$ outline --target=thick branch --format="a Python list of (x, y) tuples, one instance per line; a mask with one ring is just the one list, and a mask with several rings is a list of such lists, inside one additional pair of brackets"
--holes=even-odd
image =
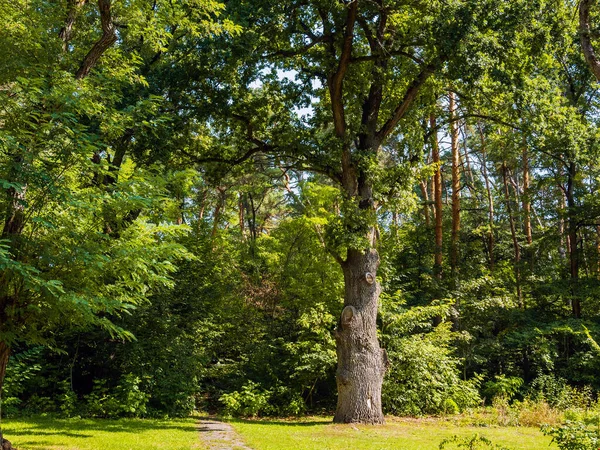
[(82, 79), (86, 77), (107, 49), (111, 47), (117, 40), (116, 29), (111, 16), (111, 0), (98, 0), (98, 5), (103, 33), (101, 37), (87, 54), (76, 74), (76, 79)]
[(581, 0), (579, 12), (580, 38), (582, 49), (586, 60), (590, 68), (598, 81), (600, 81), (600, 62), (597, 57), (591, 42), (590, 17), (590, 8), (594, 0)]
[(358, 0), (355, 0), (350, 3), (347, 18), (341, 55), (339, 61), (338, 67), (336, 71), (329, 80), (329, 88), (331, 100), (335, 132), (339, 138), (344, 138), (346, 126), (344, 115), (343, 94), (343, 81), (348, 68), (351, 57), (352, 46), (354, 34), (354, 26), (356, 21), (358, 4)]
[(391, 118), (387, 121), (377, 133), (377, 141), (380, 143), (391, 133), (398, 123), (404, 116), (419, 93), (420, 89), (429, 77), (433, 74), (437, 67), (437, 63), (430, 63), (423, 68), (408, 88), (401, 102), (394, 111)]

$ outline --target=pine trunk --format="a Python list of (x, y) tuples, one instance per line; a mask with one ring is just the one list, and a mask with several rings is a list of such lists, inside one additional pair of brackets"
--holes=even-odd
[(455, 280), (458, 267), (458, 244), (460, 228), (460, 158), (458, 132), (458, 125), (456, 121), (456, 111), (455, 94), (451, 92), (449, 105), (450, 111), (451, 125), (450, 129), (451, 137), (452, 167), (452, 228), (450, 246), (450, 261), (452, 277)]
[(515, 278), (518, 301), (521, 308), (524, 307), (521, 286), (521, 282), (520, 261), (521, 257), (520, 252), (520, 248), (516, 231), (516, 227), (512, 209), (508, 184), (508, 169), (505, 161), (502, 166), (502, 172), (504, 191), (506, 205), (513, 244), (514, 256), (514, 266)]
[(577, 247), (578, 240), (577, 231), (577, 220), (575, 208), (575, 188), (576, 164), (572, 161), (569, 166), (567, 181), (567, 192), (566, 192), (568, 223), (568, 242), (570, 270), (571, 296), (571, 301), (572, 313), (575, 318), (581, 318), (581, 306), (578, 294), (579, 264), (579, 255)]
[(483, 174), (485, 183), (488, 202), (488, 237), (487, 235), (490, 269), (492, 273), (495, 267), (494, 248), (494, 204), (490, 181), (487, 168), (486, 147), (485, 137), (481, 126), (479, 126), (479, 130), (481, 143), (481, 147), (482, 161), (481, 160)]
[[(435, 133), (432, 139), (432, 156), (433, 162), (436, 166), (433, 183), (434, 187), (435, 223), (435, 242), (434, 265), (434, 271), (436, 278), (441, 279), (442, 275), (443, 249), (443, 235), (442, 212), (442, 183), (441, 174), (440, 155), (438, 141)], [(432, 115), (430, 118), (430, 125), (432, 129), (436, 130), (436, 118)]]
[(345, 297), (344, 306), (335, 335), (337, 345), (338, 367), (336, 375), (338, 391), (338, 402), (334, 422), (339, 423), (358, 423), (379, 424), (384, 422), (381, 401), (381, 393), (383, 378), (388, 366), (386, 351), (380, 348), (378, 343), (376, 321), (379, 297), (381, 289), (376, 279), (376, 274), (379, 264), (379, 255), (375, 249), (371, 249), (364, 253), (349, 249), (347, 259), (342, 265), (345, 283)]

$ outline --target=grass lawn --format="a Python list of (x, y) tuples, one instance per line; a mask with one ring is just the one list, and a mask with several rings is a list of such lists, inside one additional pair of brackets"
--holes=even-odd
[(517, 427), (477, 427), (456, 425), (449, 421), (430, 419), (406, 419), (394, 418), (388, 419), (385, 425), (376, 427), (347, 425), (332, 425), (329, 419), (314, 418), (302, 421), (267, 420), (234, 420), (230, 422), (249, 445), (256, 450), (280, 450), (284, 449), (303, 450), (436, 450), (442, 440), (453, 436), (470, 437), (476, 433), (489, 439), (494, 443), (516, 450), (528, 450), (557, 449), (555, 445), (550, 445), (551, 439), (543, 435), (537, 428)]
[[(438, 419), (411, 419), (389, 418), (385, 426), (333, 425), (330, 418), (314, 417), (300, 420), (235, 420), (229, 421), (249, 446), (257, 450), (436, 450), (441, 441), (454, 435), (470, 437), (476, 433), (513, 450), (528, 450), (557, 449), (554, 445), (550, 446), (550, 438), (543, 436), (537, 428), (517, 427), (479, 427), (459, 425), (450, 420)], [(198, 450), (205, 449), (200, 440), (196, 419), (168, 420), (129, 420), (58, 419), (43, 417), (3, 420), (4, 435), (20, 450), (178, 450)]]
[(41, 418), (37, 417), (24, 419), (3, 419), (2, 424), (4, 436), (19, 450), (100, 450), (104, 449), (117, 450), (198, 450), (206, 448), (200, 442), (195, 419), (171, 420), (137, 420), (131, 419), (111, 420), (65, 419)]

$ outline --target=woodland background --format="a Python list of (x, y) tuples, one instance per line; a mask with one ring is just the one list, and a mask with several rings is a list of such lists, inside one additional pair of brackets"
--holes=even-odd
[[(99, 2), (28, 0), (0, 0), (3, 23), (0, 40), (0, 214), (5, 218), (0, 247), (0, 353), (11, 351), (3, 390), (2, 413), (9, 415), (49, 412), (70, 416), (186, 416), (196, 409), (246, 416), (331, 412), (336, 407), (334, 330), (343, 306), (343, 274), (329, 250), (351, 246), (362, 216), (350, 214), (344, 195), (327, 174), (310, 167), (317, 160), (326, 168), (330, 157), (307, 141), (331, 141), (331, 103), (311, 54), (319, 45), (319, 26), (303, 24), (302, 8), (329, 9), (333, 32), (340, 32), (345, 2), (217, 2), (212, 0)], [(599, 324), (600, 269), (599, 86), (582, 52), (578, 5), (568, 0), (452, 2), (391, 2), (389, 20), (398, 36), (418, 39), (392, 56), (396, 73), (414, 74), (414, 66), (442, 41), (453, 45), (434, 75), (427, 79), (396, 132), (383, 144), (385, 156), (371, 167), (378, 192), (375, 217), (383, 292), (378, 316), (379, 338), (392, 363), (383, 385), (384, 412), (397, 415), (453, 414), (490, 403), (531, 402), (561, 409), (595, 404), (600, 387)], [(348, 85), (358, 91), (373, 61), (358, 55)], [(397, 99), (408, 86), (401, 76), (386, 95)], [(304, 29), (304, 41), (289, 38)], [(284, 150), (269, 147), (277, 140)]]

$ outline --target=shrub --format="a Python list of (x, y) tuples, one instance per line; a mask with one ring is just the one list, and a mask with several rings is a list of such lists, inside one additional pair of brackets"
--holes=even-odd
[(140, 388), (141, 379), (133, 374), (127, 374), (121, 380), (119, 384), (112, 392), (106, 385), (106, 380), (95, 380), (92, 392), (85, 397), (87, 415), (94, 417), (104, 417), (102, 418), (127, 416), (130, 417), (138, 417), (143, 416), (146, 412), (149, 395), (142, 391)]
[(582, 422), (565, 421), (564, 424), (558, 427), (542, 426), (542, 432), (546, 435), (552, 436), (553, 440), (561, 450), (597, 450), (600, 444), (600, 430), (596, 427), (591, 427)]
[(267, 409), (271, 395), (270, 391), (260, 389), (259, 384), (250, 381), (241, 387), (241, 391), (235, 391), (228, 394), (223, 394), (219, 399), (224, 406), (223, 414), (227, 416), (255, 417), (261, 413), (268, 413)]
[(496, 398), (506, 399), (508, 401), (512, 400), (523, 384), (523, 379), (518, 377), (506, 377), (503, 375), (496, 375), (494, 381), (489, 381), (485, 383), (483, 391), (484, 397), (492, 400)]
[(444, 325), (432, 332), (394, 339), (388, 347), (388, 352), (391, 363), (390, 373), (385, 377), (383, 389), (383, 402), (387, 412), (398, 415), (453, 414), (478, 405), (480, 401), (478, 385), (481, 379), (477, 377), (467, 382), (460, 378), (459, 359), (453, 355), (448, 344), (449, 332)]

